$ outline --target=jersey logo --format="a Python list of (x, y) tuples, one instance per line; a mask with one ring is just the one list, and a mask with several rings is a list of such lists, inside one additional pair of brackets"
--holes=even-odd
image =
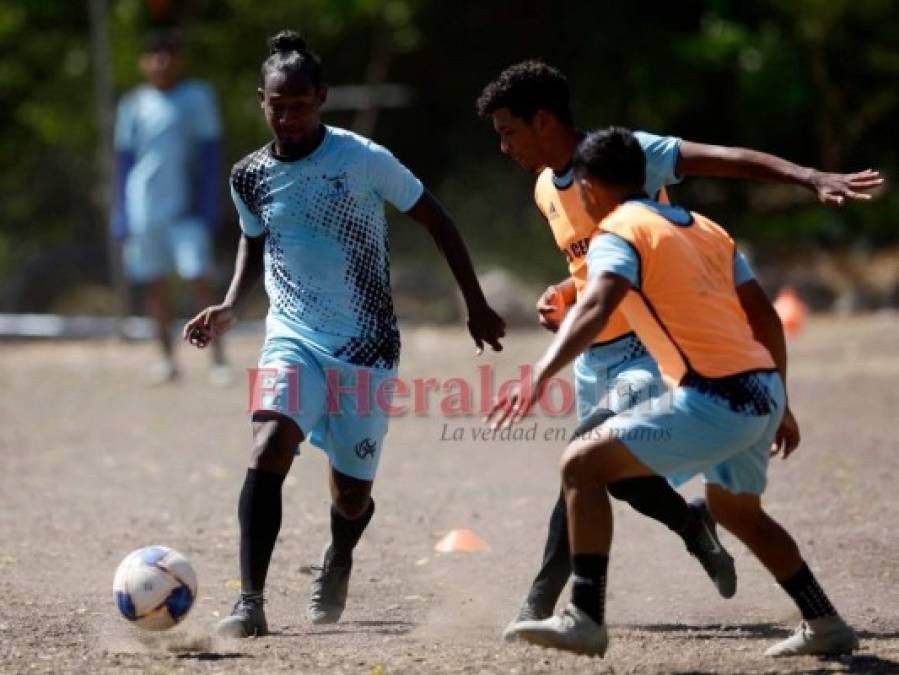
[(377, 444), (372, 439), (366, 438), (356, 444), (354, 451), (361, 460), (369, 457), (373, 457), (377, 448)]
[(349, 192), (347, 185), (347, 175), (345, 172), (334, 176), (330, 176), (324, 175), (323, 177), (327, 184), (327, 195), (330, 200), (339, 200), (347, 196)]

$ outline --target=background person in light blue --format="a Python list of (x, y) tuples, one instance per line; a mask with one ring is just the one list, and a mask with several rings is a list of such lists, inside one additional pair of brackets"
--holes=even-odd
[[(147, 82), (125, 94), (118, 105), (115, 132), (116, 167), (111, 225), (114, 235), (123, 242), (124, 271), (130, 283), (145, 287), (147, 309), (156, 322), (163, 360), (152, 376), (156, 382), (174, 380), (178, 375), (170, 331), (172, 315), (168, 279), (173, 272), (190, 284), (197, 305), (210, 305), (211, 295), (208, 280), (212, 267), (212, 232), (219, 220), (221, 144), (222, 129), (215, 94), (205, 82), (181, 79), (181, 47), (176, 34), (166, 31), (149, 34), (138, 65)], [(226, 382), (228, 375), (220, 344), (214, 345), (212, 380)]]

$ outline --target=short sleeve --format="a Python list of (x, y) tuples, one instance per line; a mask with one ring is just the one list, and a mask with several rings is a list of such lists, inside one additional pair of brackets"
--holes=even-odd
[(650, 197), (655, 198), (660, 189), (666, 186), (681, 182), (682, 178), (676, 175), (676, 167), (680, 151), (681, 139), (673, 136), (660, 136), (642, 131), (633, 133), (642, 147), (646, 160), (646, 181), (643, 188)]
[(211, 87), (204, 83), (199, 83), (196, 88), (193, 115), (195, 132), (199, 141), (218, 140), (222, 134), (221, 120), (216, 96)]
[(118, 105), (117, 109), (114, 133), (114, 150), (121, 152), (135, 151), (135, 130), (134, 103), (131, 96), (126, 96), (121, 99)]
[(421, 197), (424, 191), (424, 187), (421, 181), (387, 149), (375, 143), (369, 143), (367, 162), (367, 176), (373, 190), (379, 197), (395, 206), (398, 210), (405, 212), (412, 208)]
[(734, 286), (738, 287), (755, 279), (754, 273), (746, 258), (741, 251), (736, 249), (733, 262), (733, 274)]
[(242, 199), (232, 183), (230, 187), (231, 196), (239, 216), (240, 228), (245, 235), (251, 238), (255, 238), (261, 236), (264, 230), (261, 220), (252, 212)]
[(614, 234), (606, 232), (598, 235), (592, 239), (587, 256), (588, 278), (592, 279), (606, 272), (612, 273), (627, 279), (633, 287), (639, 288), (640, 282), (640, 261), (637, 253), (631, 245), (622, 238)]

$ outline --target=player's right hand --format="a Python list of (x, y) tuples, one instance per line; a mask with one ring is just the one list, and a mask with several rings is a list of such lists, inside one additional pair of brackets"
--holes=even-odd
[(202, 349), (229, 330), (236, 322), (236, 316), (232, 306), (225, 304), (209, 306), (198, 314), (185, 325), (182, 334), (183, 338), (192, 345)]
[(771, 450), (771, 456), (776, 455), (782, 451), (784, 460), (798, 447), (800, 440), (800, 432), (798, 423), (788, 405), (776, 434)]
[(508, 428), (520, 422), (530, 411), (538, 400), (546, 383), (533, 366), (527, 369), (527, 379), (523, 382), (515, 384), (505, 391), (501, 391), (484, 420), (495, 431), (501, 428)]
[(565, 315), (566, 309), (565, 301), (561, 293), (556, 286), (551, 285), (544, 292), (537, 301), (536, 307), (538, 314), (538, 319), (542, 327), (552, 332), (557, 332)]

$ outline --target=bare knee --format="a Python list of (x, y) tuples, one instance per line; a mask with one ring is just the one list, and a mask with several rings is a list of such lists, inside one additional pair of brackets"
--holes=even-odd
[(250, 464), (252, 468), (261, 469), (275, 473), (286, 474), (290, 467), (298, 444), (302, 439), (302, 435), (295, 423), (285, 418), (278, 417), (273, 419), (255, 419), (253, 425), (253, 444), (251, 453)]
[(575, 441), (568, 446), (561, 459), (561, 473), (563, 489), (603, 487), (622, 479), (654, 475), (651, 469), (641, 463), (626, 446), (616, 439), (610, 430), (601, 429), (599, 438)]
[(576, 441), (569, 444), (562, 456), (560, 464), (562, 485), (564, 489), (574, 489), (590, 487), (600, 487), (606, 483), (606, 477), (602, 470), (603, 462), (597, 458), (604, 452), (605, 446), (603, 441), (593, 440), (589, 441)]
[(561, 458), (560, 462), (561, 480), (563, 489), (573, 489), (585, 486), (589, 481), (585, 453), (580, 449), (581, 444), (573, 443), (567, 447)]

